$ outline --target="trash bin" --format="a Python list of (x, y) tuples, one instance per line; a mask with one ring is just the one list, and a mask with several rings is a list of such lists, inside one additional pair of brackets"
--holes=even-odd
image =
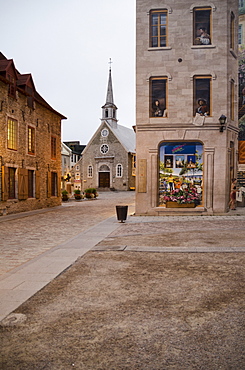
[(118, 221), (124, 222), (127, 218), (127, 216), (128, 206), (116, 206), (117, 217)]

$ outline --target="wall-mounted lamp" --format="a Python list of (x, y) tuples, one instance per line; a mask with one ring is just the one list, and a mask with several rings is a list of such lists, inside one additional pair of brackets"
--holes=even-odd
[(225, 128), (226, 120), (226, 116), (222, 114), (219, 119), (220, 125), (221, 125), (220, 128), (220, 132), (223, 132)]

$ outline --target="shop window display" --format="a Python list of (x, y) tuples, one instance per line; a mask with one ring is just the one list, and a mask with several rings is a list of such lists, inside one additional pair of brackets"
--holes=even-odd
[(167, 202), (171, 201), (176, 203), (177, 208), (179, 204), (186, 205), (194, 202), (194, 206), (202, 205), (203, 182), (203, 145), (199, 142), (165, 142), (160, 145), (159, 152), (159, 206), (166, 206)]

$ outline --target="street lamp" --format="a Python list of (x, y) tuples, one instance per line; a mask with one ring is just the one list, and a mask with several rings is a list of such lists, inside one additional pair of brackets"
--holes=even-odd
[(220, 125), (221, 125), (220, 128), (220, 132), (223, 132), (225, 127), (226, 121), (227, 116), (226, 118), (226, 116), (222, 114), (219, 119)]

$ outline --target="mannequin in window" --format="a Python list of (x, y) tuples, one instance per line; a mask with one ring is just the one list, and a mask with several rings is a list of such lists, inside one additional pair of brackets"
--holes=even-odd
[(195, 44), (203, 45), (207, 45), (211, 43), (210, 36), (206, 31), (206, 28), (204, 27), (199, 27), (197, 31), (197, 36), (195, 40)]
[(202, 116), (207, 116), (208, 114), (208, 108), (206, 100), (202, 98), (198, 99), (198, 106), (196, 110), (196, 113), (200, 114)]
[(153, 116), (158, 117), (167, 117), (167, 112), (165, 102), (165, 98), (161, 98), (154, 101), (153, 106)]

